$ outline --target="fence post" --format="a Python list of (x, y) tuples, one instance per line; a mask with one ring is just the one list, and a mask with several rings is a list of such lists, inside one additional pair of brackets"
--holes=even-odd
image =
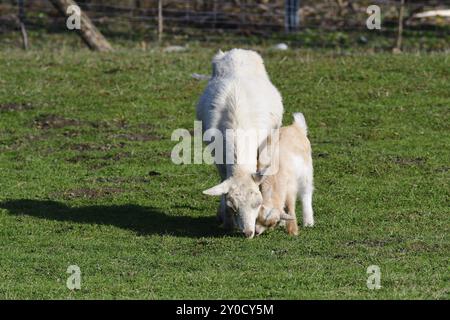
[(163, 0), (158, 0), (158, 41), (161, 42), (163, 34)]
[(404, 12), (405, 0), (401, 0), (399, 14), (398, 27), (398, 31), (396, 45), (394, 49), (394, 52), (401, 52), (402, 47), (403, 27), (403, 20)]
[(28, 50), (29, 45), (28, 44), (28, 38), (26, 29), (25, 24), (25, 17), (24, 0), (18, 0), (19, 11), (18, 15), (21, 33), (23, 42), (23, 46), (24, 50)]
[(285, 0), (285, 30), (286, 32), (297, 31), (299, 26), (299, 18), (298, 13), (297, 15), (300, 5), (300, 0)]

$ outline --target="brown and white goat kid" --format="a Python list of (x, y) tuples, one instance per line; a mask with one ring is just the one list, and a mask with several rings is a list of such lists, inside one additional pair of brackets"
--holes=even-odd
[(289, 235), (298, 235), (298, 229), (295, 210), (297, 195), (301, 197), (303, 213), (303, 222), (304, 226), (314, 226), (314, 221), (312, 204), (313, 186), (313, 168), (310, 142), (307, 136), (307, 127), (305, 119), (302, 113), (295, 113), (293, 125), (280, 128), (279, 140), (268, 143), (278, 143), (272, 164), (278, 166), (278, 172), (273, 175), (269, 175), (264, 178), (260, 187), (263, 198), (263, 204), (257, 220), (256, 231), (256, 235), (260, 234), (268, 228), (276, 226), (280, 222), (286, 221), (286, 229)]

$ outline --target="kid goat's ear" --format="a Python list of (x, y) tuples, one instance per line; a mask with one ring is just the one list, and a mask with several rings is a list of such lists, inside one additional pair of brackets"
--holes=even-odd
[(252, 177), (255, 183), (259, 185), (267, 178), (267, 175), (264, 174), (264, 172), (257, 172), (252, 174)]

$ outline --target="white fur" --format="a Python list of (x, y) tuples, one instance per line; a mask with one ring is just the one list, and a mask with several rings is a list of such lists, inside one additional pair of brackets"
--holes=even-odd
[[(238, 227), (249, 237), (253, 236), (258, 211), (252, 206), (261, 196), (257, 183), (251, 178), (251, 174), (257, 171), (257, 149), (266, 138), (271, 129), (279, 128), (281, 124), (283, 109), (281, 96), (268, 77), (262, 58), (254, 51), (239, 49), (234, 49), (224, 53), (219, 51), (212, 60), (213, 71), (212, 76), (197, 106), (197, 118), (202, 121), (204, 131), (212, 128), (220, 130), (225, 137), (227, 129), (235, 130), (254, 130), (267, 133), (257, 135), (250, 147), (240, 147), (240, 137), (235, 137), (232, 158), (236, 159), (235, 164), (217, 165), (222, 181), (229, 181), (216, 189), (212, 188), (203, 192), (210, 195), (226, 194), (227, 201), (235, 201), (237, 208), (236, 214)], [(238, 160), (250, 157), (252, 161), (243, 163)], [(227, 154), (230, 150), (224, 150), (224, 164)], [(226, 219), (227, 214), (221, 210)]]
[(304, 130), (307, 135), (307, 126), (305, 118), (303, 114), (299, 112), (293, 114), (294, 119), (294, 123)]

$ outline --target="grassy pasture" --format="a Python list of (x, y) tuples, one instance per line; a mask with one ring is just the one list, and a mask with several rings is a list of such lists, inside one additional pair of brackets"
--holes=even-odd
[[(314, 153), (316, 191), (314, 199), (316, 227), (301, 231), (299, 237), (289, 237), (280, 229), (251, 240), (225, 232), (214, 222), (218, 199), (202, 195), (201, 191), (220, 181), (216, 169), (207, 165), (173, 165), (169, 153), (176, 142), (169, 140), (175, 128), (193, 129), (196, 102), (205, 84), (191, 78), (190, 73), (209, 73), (211, 57), (217, 48), (193, 47), (185, 52), (167, 54), (160, 51), (121, 50), (108, 54), (94, 54), (84, 50), (0, 51), (0, 299), (48, 299), (129, 298), (148, 299), (223, 298), (323, 299), (327, 298), (362, 299), (390, 298), (413, 299), (449, 299), (449, 159), (450, 56), (444, 53), (406, 53), (401, 55), (364, 53), (338, 54), (305, 50), (278, 52), (260, 48), (272, 80), (283, 95), (285, 107), (285, 124), (291, 123), (292, 112), (301, 111), (306, 115)], [(82, 290), (70, 291), (66, 287), (68, 265), (79, 265), (82, 273)], [(366, 268), (377, 264), (381, 269), (381, 290), (368, 290)]]

